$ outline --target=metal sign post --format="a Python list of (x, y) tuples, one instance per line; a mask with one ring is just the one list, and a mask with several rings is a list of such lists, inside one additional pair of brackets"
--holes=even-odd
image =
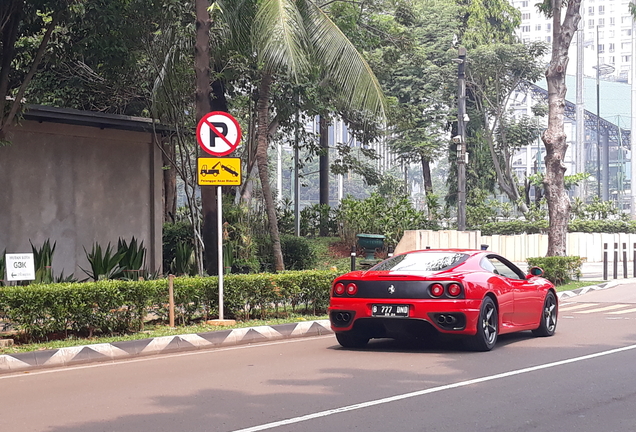
[(217, 231), (218, 239), (217, 237), (218, 251), (218, 284), (219, 306), (219, 320), (224, 320), (224, 281), (223, 254), (222, 209), (222, 187), (217, 185), (217, 200), (218, 204), (217, 211)]
[[(217, 237), (218, 259), (218, 287), (219, 317), (218, 321), (223, 326), (224, 318), (224, 278), (223, 245), (222, 189), (222, 185), (241, 185), (242, 180), (241, 169), (241, 162), (239, 158), (199, 158), (197, 173), (199, 186), (217, 186)], [(233, 152), (237, 147), (241, 138), (241, 130), (237, 120), (228, 113), (215, 111), (207, 114), (200, 119), (197, 129), (197, 141), (204, 151), (214, 156), (225, 156)]]

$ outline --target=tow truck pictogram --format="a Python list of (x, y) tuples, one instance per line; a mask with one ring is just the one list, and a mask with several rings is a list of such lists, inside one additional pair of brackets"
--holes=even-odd
[(215, 169), (220, 163), (221, 162), (217, 162), (210, 170), (207, 169), (207, 165), (203, 165), (200, 173), (202, 177), (204, 177), (209, 174), (215, 176), (215, 177), (221, 172), (217, 169)]

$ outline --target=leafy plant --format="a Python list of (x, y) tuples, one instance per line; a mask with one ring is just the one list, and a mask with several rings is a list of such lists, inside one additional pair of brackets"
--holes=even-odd
[(362, 200), (356, 200), (350, 197), (343, 199), (337, 213), (339, 235), (346, 244), (356, 244), (356, 235), (361, 233), (386, 235), (386, 245), (397, 245), (405, 230), (414, 229), (434, 229), (438, 227), (437, 222), (429, 220), (425, 213), (414, 209), (408, 197), (394, 197), (389, 200), (377, 194), (372, 194), (369, 198)]
[(79, 266), (89, 277), (95, 281), (106, 279), (112, 279), (121, 274), (121, 268), (119, 264), (123, 257), (123, 253), (113, 250), (110, 243), (108, 243), (107, 247), (103, 252), (101, 246), (95, 242), (90, 253), (88, 253), (84, 247), (85, 254), (90, 265), (89, 271)]
[(175, 258), (177, 246), (180, 243), (187, 243), (193, 246), (194, 244), (192, 223), (185, 221), (180, 221), (173, 223), (163, 223), (163, 267), (165, 270), (170, 269)]
[(6, 253), (6, 249), (5, 249), (0, 257), (0, 286), (4, 286), (4, 279), (6, 272), (6, 262), (5, 257)]
[(527, 258), (527, 262), (529, 267), (537, 266), (542, 268), (545, 272), (544, 277), (556, 285), (560, 285), (568, 283), (575, 279), (579, 280), (581, 276), (581, 267), (583, 263), (583, 259), (578, 256), (552, 256), (550, 257), (545, 257)]
[(282, 235), (280, 239), (285, 268), (289, 270), (303, 270), (312, 268), (316, 263), (317, 258), (315, 253), (308, 242), (305, 238), (291, 235)]
[(122, 255), (118, 266), (121, 268), (122, 278), (136, 280), (141, 274), (147, 249), (143, 245), (143, 241), (138, 244), (137, 239), (133, 236), (129, 244), (124, 240), (120, 238), (118, 241), (118, 254)]
[(192, 245), (186, 242), (179, 242), (176, 246), (175, 256), (170, 266), (171, 273), (178, 275), (190, 275), (192, 276), (196, 274), (196, 269), (194, 253), (194, 249)]
[(52, 272), (52, 262), (53, 256), (56, 246), (56, 241), (52, 247), (48, 238), (39, 249), (35, 247), (31, 241), (29, 240), (34, 257), (35, 279), (34, 283), (52, 283), (54, 280)]

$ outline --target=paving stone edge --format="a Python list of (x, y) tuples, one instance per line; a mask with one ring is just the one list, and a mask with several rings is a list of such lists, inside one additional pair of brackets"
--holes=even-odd
[(95, 344), (11, 354), (0, 355), (0, 374), (19, 372), (26, 372), (39, 369), (69, 366), (100, 362), (112, 362), (118, 360), (154, 355), (207, 349), (295, 338), (333, 334), (328, 320), (316, 320), (268, 326), (252, 327), (193, 334), (178, 335), (109, 343)]

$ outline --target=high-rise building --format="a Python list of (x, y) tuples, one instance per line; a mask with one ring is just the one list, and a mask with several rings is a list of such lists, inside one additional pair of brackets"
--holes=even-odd
[[(579, 28), (583, 30), (584, 46), (584, 76), (596, 76), (596, 64), (612, 66), (613, 71), (609, 72), (611, 68), (607, 67), (604, 79), (623, 82), (627, 82), (631, 79), (630, 74), (632, 58), (632, 17), (629, 10), (630, 0), (582, 0), (580, 12), (582, 17)], [(552, 20), (548, 18), (535, 7), (537, 0), (510, 0), (511, 4), (521, 11), (522, 22), (517, 34), (522, 41), (535, 41), (552, 42)], [(574, 75), (576, 71), (577, 56), (576, 41), (576, 36), (573, 40), (569, 53), (570, 59), (568, 70), (568, 74)]]

